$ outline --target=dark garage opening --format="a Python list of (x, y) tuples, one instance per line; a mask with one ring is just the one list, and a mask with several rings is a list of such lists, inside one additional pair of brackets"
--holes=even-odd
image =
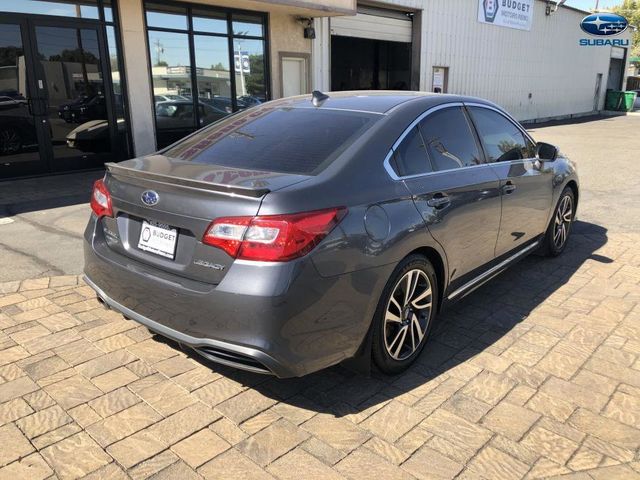
[(365, 90), (370, 89), (379, 90), (409, 90), (411, 83), (411, 43), (376, 40), (332, 35), (331, 40), (331, 89), (335, 91), (344, 90)]

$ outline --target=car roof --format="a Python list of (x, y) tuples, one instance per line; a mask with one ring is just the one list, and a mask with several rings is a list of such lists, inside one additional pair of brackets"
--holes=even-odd
[[(491, 104), (484, 100), (476, 98), (457, 95), (410, 91), (394, 91), (365, 90), (357, 91), (325, 92), (328, 98), (315, 108), (326, 109), (359, 111), (373, 113), (384, 114), (403, 104), (419, 102), (426, 108), (444, 103), (472, 101), (478, 103)], [(303, 108), (313, 107), (312, 94), (285, 98), (271, 103), (272, 105)]]

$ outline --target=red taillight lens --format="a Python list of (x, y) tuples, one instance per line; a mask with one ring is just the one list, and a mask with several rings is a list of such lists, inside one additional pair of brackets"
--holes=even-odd
[(113, 212), (112, 207), (111, 196), (102, 179), (95, 181), (91, 198), (90, 205), (94, 213), (99, 217), (106, 216), (113, 217)]
[(346, 208), (333, 208), (324, 210), (294, 214), (248, 217), (225, 217), (214, 220), (208, 228), (203, 238), (203, 243), (217, 247), (222, 249), (234, 258), (264, 261), (286, 261), (306, 255), (339, 223), (346, 213)]

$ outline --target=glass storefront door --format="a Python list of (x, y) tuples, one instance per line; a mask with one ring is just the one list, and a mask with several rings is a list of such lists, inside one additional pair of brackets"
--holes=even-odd
[(41, 19), (31, 16), (3, 14), (0, 23), (0, 178), (98, 167), (111, 158), (116, 150), (117, 127), (115, 120), (113, 91), (109, 82), (106, 44), (102, 27), (94, 23), (76, 19)]

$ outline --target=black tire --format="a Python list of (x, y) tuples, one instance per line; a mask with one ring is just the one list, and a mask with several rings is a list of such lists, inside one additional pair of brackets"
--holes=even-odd
[[(412, 255), (403, 260), (395, 269), (385, 287), (378, 304), (372, 325), (372, 357), (377, 367), (385, 374), (397, 374), (403, 372), (416, 360), (426, 343), (433, 326), (438, 306), (438, 283), (434, 268), (424, 256)], [(416, 293), (400, 308), (398, 297), (406, 296), (405, 287), (415, 280), (415, 287), (409, 291)], [(432, 292), (426, 297), (420, 298), (426, 291), (426, 280)], [(398, 316), (400, 321), (386, 321), (387, 316), (392, 317)], [(416, 308), (427, 304), (430, 301), (430, 307)], [(400, 331), (406, 327), (404, 338)], [(389, 350), (397, 352), (395, 358)], [(419, 331), (424, 332), (420, 339)], [(390, 343), (395, 338), (398, 342)], [(402, 347), (406, 341), (406, 348)]]
[[(551, 257), (555, 257), (561, 254), (566, 248), (575, 216), (575, 196), (571, 187), (565, 187), (560, 196), (545, 234), (541, 248), (541, 253), (546, 256)], [(558, 232), (564, 225), (564, 234)], [(570, 210), (566, 211), (567, 205)]]

